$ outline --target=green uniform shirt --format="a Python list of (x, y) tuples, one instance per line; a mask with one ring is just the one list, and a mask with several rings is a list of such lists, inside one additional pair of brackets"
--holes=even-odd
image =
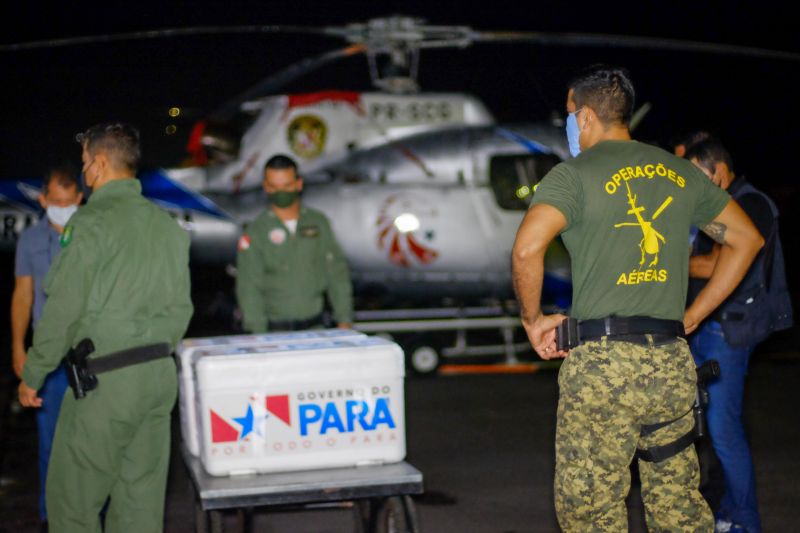
[(268, 209), (248, 225), (238, 247), (236, 292), (246, 332), (267, 332), (269, 320), (304, 320), (318, 315), (323, 309), (325, 293), (333, 310), (333, 319), (339, 323), (352, 323), (352, 288), (347, 263), (325, 216), (317, 210), (302, 207), (295, 234), (291, 233), (272, 210)]
[(731, 197), (715, 185), (689, 161), (677, 157), (659, 148), (634, 141), (604, 141), (581, 153), (577, 158), (557, 165), (544, 178), (534, 194), (532, 205), (544, 203), (554, 206), (565, 216), (568, 224), (561, 236), (571, 258), (573, 287), (572, 316), (579, 319), (603, 318), (609, 316), (646, 316), (665, 319), (682, 320), (687, 290), (689, 243), (688, 238), (690, 226), (704, 227), (719, 215)]
[(94, 357), (129, 348), (166, 341), (174, 346), (184, 334), (192, 314), (188, 263), (189, 236), (169, 215), (141, 195), (141, 184), (136, 178), (110, 181), (92, 194), (86, 205), (71, 218), (62, 236), (62, 250), (45, 279), (45, 291), (48, 297), (41, 320), (37, 326), (23, 373), (24, 382), (36, 390), (41, 386), (46, 375), (56, 367), (69, 349), (88, 336), (95, 345)]

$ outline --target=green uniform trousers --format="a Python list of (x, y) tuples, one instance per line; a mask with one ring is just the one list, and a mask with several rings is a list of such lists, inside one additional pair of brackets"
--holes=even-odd
[[(563, 363), (559, 375), (560, 394), (557, 418), (556, 445), (555, 502), (560, 527), (567, 532), (628, 532), (625, 500), (630, 488), (629, 467), (637, 447), (648, 448), (669, 443), (689, 431), (694, 424), (691, 409), (696, 393), (696, 370), (687, 343), (682, 339), (662, 345), (643, 345), (604, 339), (588, 342), (572, 350)], [(711, 511), (698, 490), (700, 475), (695, 447), (691, 446), (680, 453), (659, 463), (639, 461), (642, 495), (649, 532), (712, 532), (714, 528)], [(679, 420), (644, 437), (640, 437), (641, 426), (672, 420)]]
[(80, 400), (76, 400), (71, 391), (67, 391), (57, 426), (46, 489), (46, 499), (49, 517), (49, 531), (56, 533), (101, 532), (99, 514), (109, 494), (110, 500), (105, 520), (105, 533), (145, 533), (162, 531), (166, 484), (170, 453), (170, 416), (177, 392), (177, 380), (174, 360), (166, 358), (98, 375), (99, 386)]

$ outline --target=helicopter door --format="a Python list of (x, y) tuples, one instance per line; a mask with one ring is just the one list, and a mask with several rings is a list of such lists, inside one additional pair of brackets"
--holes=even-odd
[(490, 184), (496, 203), (503, 211), (524, 211), (528, 209), (536, 186), (540, 181), (560, 160), (557, 156), (550, 154), (526, 154), (498, 155), (491, 158), (489, 166), (489, 174)]
[[(485, 188), (492, 198), (497, 224), (497, 238), (493, 241), (498, 248), (496, 256), (508, 265), (516, 233), (535, 192), (535, 187), (541, 180), (560, 160), (557, 156), (550, 154), (526, 154), (496, 155), (489, 159), (489, 187)], [(545, 256), (544, 265), (546, 276), (542, 294), (543, 302), (554, 304), (559, 308), (567, 308), (569, 304), (568, 288), (570, 281), (569, 255), (558, 237), (552, 241)]]
[(491, 156), (488, 163), (488, 186), (483, 189), (486, 195), (486, 202), (493, 214), (492, 218), (495, 222), (495, 257), (507, 264), (511, 251), (517, 230), (531, 201), (535, 187), (551, 168), (561, 161), (553, 154), (529, 153), (519, 154), (500, 154)]

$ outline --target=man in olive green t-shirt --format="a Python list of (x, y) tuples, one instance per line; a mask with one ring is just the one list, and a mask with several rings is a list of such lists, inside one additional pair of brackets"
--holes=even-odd
[(731, 198), (699, 173), (695, 166), (656, 147), (630, 140), (609, 140), (599, 143), (580, 157), (556, 166), (545, 178), (535, 193), (532, 204), (553, 206), (563, 215), (567, 224), (560, 234), (571, 255), (574, 296), (570, 315), (581, 320), (612, 316), (645, 316), (682, 321), (687, 293), (689, 248), (686, 244), (690, 226), (705, 227), (722, 210)]
[(325, 216), (319, 211), (302, 206), (299, 196), (304, 181), (297, 175), (296, 163), (289, 156), (275, 155), (266, 162), (263, 186), (270, 206), (247, 227), (238, 244), (236, 292), (244, 331), (255, 332), (307, 329), (323, 325), (322, 315), (326, 295), (333, 310), (333, 318), (340, 328), (349, 328), (352, 322), (353, 308), (352, 289), (348, 265)]
[[(524, 327), (535, 350), (544, 359), (568, 356), (560, 369), (556, 443), (555, 501), (560, 526), (566, 531), (627, 531), (625, 500), (630, 485), (628, 467), (637, 450), (650, 450), (675, 442), (691, 431), (696, 378), (693, 360), (682, 334), (693, 330), (737, 285), (763, 242), (750, 220), (728, 195), (712, 186), (691, 164), (657, 148), (631, 140), (628, 127), (635, 93), (626, 70), (601, 65), (587, 69), (570, 83), (567, 99), (567, 136), (574, 159), (558, 164), (542, 181), (519, 229), (513, 252), (513, 275)], [(713, 531), (713, 517), (698, 490), (699, 478), (695, 449), (688, 445), (667, 458), (638, 461), (648, 528), (660, 531)], [(550, 241), (560, 234), (571, 257), (574, 292), (571, 315), (580, 322), (581, 343), (568, 352), (556, 350), (555, 329), (565, 316), (541, 314), (540, 303), (544, 253)], [(703, 292), (686, 311), (689, 225), (697, 225), (723, 245), (724, 256)]]
[[(36, 392), (47, 374), (55, 368), (70, 347), (74, 347), (83, 339), (90, 339), (95, 347), (88, 364), (107, 367), (97, 375), (98, 385), (79, 400), (69, 390), (64, 398), (55, 434), (46, 486), (46, 500), (50, 532), (100, 532), (100, 513), (110, 496), (105, 519), (105, 532), (154, 532), (162, 530), (170, 445), (171, 412), (177, 395), (176, 366), (169, 353), (185, 332), (193, 310), (190, 297), (189, 236), (172, 217), (141, 195), (141, 184), (134, 178), (140, 154), (138, 130), (128, 125), (116, 123), (96, 125), (78, 137), (82, 145), (83, 175), (92, 193), (87, 203), (70, 219), (61, 236), (62, 249), (44, 281), (47, 300), (24, 366), (19, 391), (21, 405), (38, 408), (42, 403)], [(110, 362), (123, 363), (109, 369)], [(130, 357), (147, 353), (147, 358)]]

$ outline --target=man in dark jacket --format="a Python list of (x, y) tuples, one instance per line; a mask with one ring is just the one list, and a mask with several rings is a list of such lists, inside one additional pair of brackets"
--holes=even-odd
[[(791, 305), (785, 277), (783, 255), (778, 233), (777, 209), (769, 197), (735, 174), (731, 155), (717, 139), (708, 139), (688, 148), (686, 157), (702, 170), (714, 184), (727, 191), (749, 216), (764, 239), (766, 244), (733, 294), (720, 305), (698, 329), (691, 339), (691, 349), (697, 364), (713, 359), (720, 363), (721, 376), (708, 385), (710, 400), (707, 413), (709, 432), (713, 447), (724, 471), (725, 487), (717, 516), (717, 529), (731, 532), (742, 531), (757, 533), (761, 531), (755, 488), (755, 473), (742, 421), (742, 400), (749, 359), (756, 345), (773, 331), (791, 325)], [(690, 280), (689, 299), (693, 300), (713, 273), (720, 255), (720, 246), (700, 234), (694, 244), (689, 270)]]

